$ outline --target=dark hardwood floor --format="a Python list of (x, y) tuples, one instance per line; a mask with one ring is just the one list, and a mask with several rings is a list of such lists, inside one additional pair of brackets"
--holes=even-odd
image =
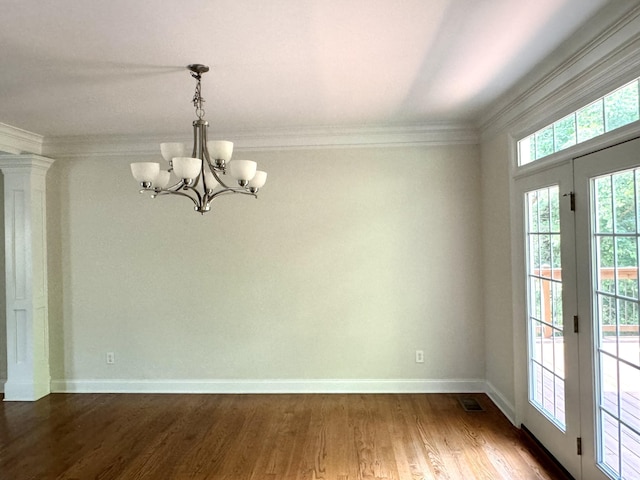
[(455, 394), (367, 395), (204, 395), (54, 394), (35, 402), (4, 402), (0, 404), (0, 480), (97, 479), (173, 479), (260, 480), (451, 479), (564, 479), (563, 475), (514, 428), (485, 395), (473, 395), (486, 410), (482, 412), (464, 412)]

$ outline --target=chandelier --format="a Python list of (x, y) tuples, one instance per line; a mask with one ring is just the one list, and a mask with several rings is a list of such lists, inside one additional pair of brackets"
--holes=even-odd
[[(191, 157), (186, 157), (186, 145), (178, 142), (160, 143), (160, 149), (164, 160), (168, 162), (168, 169), (162, 170), (159, 163), (151, 162), (137, 162), (131, 164), (131, 172), (142, 188), (139, 193), (150, 192), (152, 198), (164, 195), (176, 195), (188, 198), (193, 202), (195, 211), (203, 214), (209, 211), (211, 202), (219, 196), (231, 194), (243, 194), (257, 197), (257, 192), (266, 182), (267, 172), (258, 171), (256, 162), (248, 160), (231, 160), (234, 143), (227, 141), (207, 141), (208, 122), (204, 120), (205, 112), (202, 105), (205, 101), (201, 95), (201, 76), (210, 70), (207, 65), (193, 64), (187, 66), (196, 82), (195, 93), (192, 102), (194, 106), (197, 119), (193, 121), (193, 145)], [(230, 186), (220, 178), (228, 173), (236, 181)]]

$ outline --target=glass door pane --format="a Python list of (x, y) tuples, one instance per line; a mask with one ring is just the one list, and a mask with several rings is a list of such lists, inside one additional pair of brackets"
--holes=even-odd
[(528, 303), (527, 301), (528, 338), (529, 402), (564, 432), (566, 430), (565, 403), (564, 334), (563, 330), (561, 244), (560, 219), (560, 202), (559, 187), (554, 185), (525, 193), (526, 214), (526, 253)]
[(612, 479), (640, 479), (640, 370), (638, 261), (640, 169), (634, 168), (591, 179), (592, 217), (592, 260), (594, 284), (594, 322), (596, 327), (594, 347), (596, 367), (596, 447), (597, 463)]

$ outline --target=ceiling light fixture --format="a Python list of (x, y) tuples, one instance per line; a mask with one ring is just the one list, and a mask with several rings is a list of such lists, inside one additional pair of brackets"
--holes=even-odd
[[(150, 192), (152, 198), (163, 195), (177, 195), (187, 197), (193, 201), (195, 211), (203, 214), (209, 211), (212, 200), (224, 194), (240, 194), (251, 195), (257, 198), (257, 192), (266, 182), (267, 172), (256, 170), (257, 163), (249, 160), (231, 160), (234, 143), (227, 141), (207, 141), (208, 122), (204, 120), (205, 112), (202, 105), (205, 101), (201, 95), (201, 76), (210, 70), (208, 66), (199, 64), (192, 64), (187, 67), (197, 82), (193, 99), (197, 119), (193, 121), (193, 146), (191, 157), (186, 157), (186, 145), (178, 142), (160, 143), (162, 157), (170, 164), (168, 170), (161, 170), (158, 162), (137, 162), (131, 164), (131, 172), (142, 188), (139, 193)], [(228, 186), (220, 177), (228, 172), (237, 182), (238, 186)], [(171, 171), (177, 178), (177, 182), (170, 186), (171, 180)]]

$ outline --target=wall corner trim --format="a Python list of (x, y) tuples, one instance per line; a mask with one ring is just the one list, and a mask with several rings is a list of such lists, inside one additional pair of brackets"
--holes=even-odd
[(486, 384), (486, 388), (485, 392), (493, 402), (502, 412), (513, 425), (518, 426), (516, 423), (515, 406), (510, 402), (507, 399), (502, 392), (499, 391), (491, 382), (487, 381)]

